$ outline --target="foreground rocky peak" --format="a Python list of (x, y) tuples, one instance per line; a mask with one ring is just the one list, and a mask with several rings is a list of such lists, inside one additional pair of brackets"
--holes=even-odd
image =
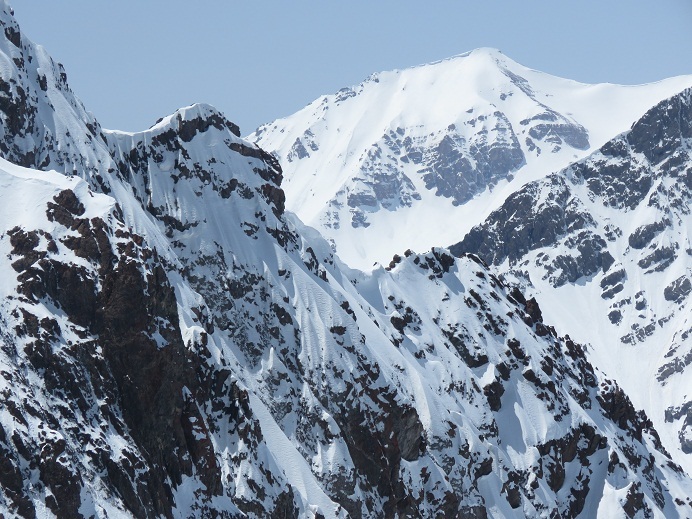
[[(219, 130), (227, 129), (237, 137), (240, 137), (240, 131), (238, 126), (227, 119), (224, 115), (211, 105), (201, 103), (197, 103), (180, 109), (166, 117), (159, 119), (149, 130), (154, 130), (158, 127), (168, 130), (171, 129), (179, 135), (183, 141), (189, 142), (196, 133), (203, 132), (212, 126)], [(126, 133), (124, 132), (113, 132), (116, 133)]]
[(168, 224), (181, 228), (193, 223), (185, 221), (208, 190), (227, 200), (235, 190), (247, 198), (253, 190), (272, 204), (273, 210), (277, 215), (283, 214), (285, 197), (281, 189), (282, 171), (276, 160), (258, 147), (241, 139), (236, 125), (211, 106), (197, 104), (179, 110), (173, 114), (160, 120), (148, 130), (136, 133), (105, 131), (104, 139), (115, 161), (118, 173), (131, 188), (134, 195), (145, 209), (155, 217), (166, 215)]

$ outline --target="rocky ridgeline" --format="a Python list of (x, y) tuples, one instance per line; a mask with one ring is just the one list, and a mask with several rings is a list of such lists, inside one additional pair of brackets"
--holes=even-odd
[[(396, 259), (388, 270), (338, 283), (335, 266), (302, 248), (300, 234), (284, 225), (293, 238), (280, 243), (265, 229), (243, 239), (272, 242), (285, 263), (259, 276), (255, 264), (235, 264), (232, 287), (209, 295), (186, 314), (195, 324), (181, 330), (175, 303), (204, 270), (209, 278), (229, 272), (203, 258), (167, 275), (158, 253), (125, 228), (117, 206), (96, 217), (90, 199), (95, 196), (82, 183), (69, 190), (51, 173), (53, 199), (37, 210), (46, 220), (36, 229), (11, 228), (2, 241), (17, 277), (16, 294), (5, 299), (15, 313), (7, 315), (3, 353), (4, 401), (13, 421), (11, 429), (2, 417), (5, 506), (9, 513), (30, 517), (47, 512), (60, 516), (122, 513), (133, 516), (182, 515), (309, 515), (311, 499), (279, 465), (285, 456), (296, 455), (312, 461), (308, 475), (338, 505), (331, 511), (356, 517), (449, 515), (486, 516), (491, 501), (505, 516), (546, 513), (577, 516), (591, 499), (604, 499), (603, 485), (632, 490), (622, 505), (649, 511), (672, 506), (671, 481), (662, 482), (662, 473), (675, 480), (681, 473), (663, 451), (650, 423), (615, 385), (600, 378), (587, 361), (582, 348), (544, 323), (538, 304), (507, 288), (475, 256), (456, 260), (444, 250)], [(295, 452), (274, 451), (277, 424)], [(355, 288), (373, 282), (383, 289), (366, 301)], [(543, 422), (524, 422), (517, 437), (517, 421), (541, 408)], [(168, 278), (183, 276), (191, 281), (174, 292)], [(325, 324), (301, 323), (312, 312)], [(307, 292), (290, 295), (294, 283)], [(315, 297), (325, 298), (321, 307), (312, 304)], [(608, 472), (595, 468), (607, 462)]]

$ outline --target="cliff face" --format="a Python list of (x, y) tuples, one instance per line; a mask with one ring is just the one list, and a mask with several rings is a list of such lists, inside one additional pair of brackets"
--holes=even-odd
[(0, 514), (23, 517), (452, 517), (592, 516), (599, 508), (629, 515), (689, 516), (692, 482), (663, 448), (649, 418), (633, 406), (625, 392), (590, 364), (584, 347), (553, 327), (538, 302), (500, 280), (493, 269), (473, 254), (455, 258), (445, 248), (395, 257), (389, 266), (367, 274), (345, 267), (322, 237), (286, 212), (281, 169), (272, 156), (238, 136), (238, 128), (208, 105), (185, 107), (142, 133), (102, 132), (72, 95), (62, 77), (28, 65), (40, 61), (38, 49), (22, 37), (6, 6), (1, 4), (6, 37), (0, 49), (14, 64), (1, 79), (13, 104), (35, 115), (20, 124), (9, 124), (17, 108), (4, 110), (0, 171), (0, 272)]
[[(191, 413), (185, 404), (183, 386), (195, 387), (195, 361), (182, 344), (175, 295), (157, 254), (124, 226), (120, 212), (112, 199), (92, 193), (84, 183), (49, 173), (39, 175), (4, 164), (3, 181), (6, 186), (4, 223), (11, 227), (1, 238), (7, 254), (3, 320), (3, 465), (3, 488), (7, 489), (5, 507), (27, 517), (43, 514), (39, 501), (58, 517), (75, 516), (88, 501), (83, 494), (84, 486), (102, 487), (108, 481), (108, 491), (119, 496), (134, 515), (170, 513), (173, 504), (165, 482), (168, 478), (177, 483), (194, 469), (189, 452), (202, 439), (186, 437), (183, 425)], [(31, 183), (31, 197), (16, 199), (17, 191), (27, 193), (25, 183)]]

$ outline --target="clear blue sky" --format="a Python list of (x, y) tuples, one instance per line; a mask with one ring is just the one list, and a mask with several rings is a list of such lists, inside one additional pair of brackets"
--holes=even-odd
[(495, 47), (525, 66), (585, 82), (644, 83), (679, 74), (692, 74), (692, 0), (475, 0), (429, 0), (423, 3), (404, 0), (243, 0), (64, 0), (9, 0), (24, 32), (34, 41), (45, 46), (54, 58), (65, 65), (72, 88), (105, 127), (132, 131), (144, 129), (179, 107), (200, 101), (214, 105), (240, 126), (244, 135), (260, 124), (293, 113), (320, 95), (357, 83), (373, 72), (406, 67), (449, 57), (482, 46)]

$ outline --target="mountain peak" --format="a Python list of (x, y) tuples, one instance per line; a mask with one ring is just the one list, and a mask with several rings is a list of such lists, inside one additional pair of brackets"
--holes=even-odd
[(481, 47), (465, 52), (451, 58), (449, 60), (454, 60), (460, 58), (466, 58), (470, 57), (482, 59), (493, 60), (503, 60), (508, 58), (498, 49), (491, 47)]
[(512, 60), (505, 55), (498, 49), (490, 47), (481, 47), (446, 58), (404, 68), (381, 72), (370, 75), (363, 83), (379, 83), (383, 76), (390, 74), (401, 75), (407, 76), (412, 74), (415, 75), (429, 71), (432, 73), (439, 73), (438, 69), (445, 69), (449, 67), (453, 69), (458, 69), (462, 66), (462, 70), (474, 63), (479, 69), (480, 74), (487, 73), (488, 67), (492, 67), (504, 69), (514, 67), (512, 66), (522, 67), (518, 63)]
[(181, 108), (169, 115), (158, 120), (149, 130), (163, 129), (171, 126), (175, 127), (184, 139), (188, 132), (194, 130), (194, 134), (200, 131), (204, 131), (211, 126), (221, 129), (226, 128), (238, 138), (241, 134), (238, 126), (225, 117), (225, 115), (213, 106), (205, 103), (196, 103)]
[(457, 61), (464, 60), (468, 65), (472, 63), (477, 64), (480, 73), (489, 67), (497, 68), (503, 71), (511, 70), (517, 73), (523, 73), (524, 70), (531, 70), (517, 62), (506, 55), (499, 49), (490, 47), (480, 47), (457, 56)]

